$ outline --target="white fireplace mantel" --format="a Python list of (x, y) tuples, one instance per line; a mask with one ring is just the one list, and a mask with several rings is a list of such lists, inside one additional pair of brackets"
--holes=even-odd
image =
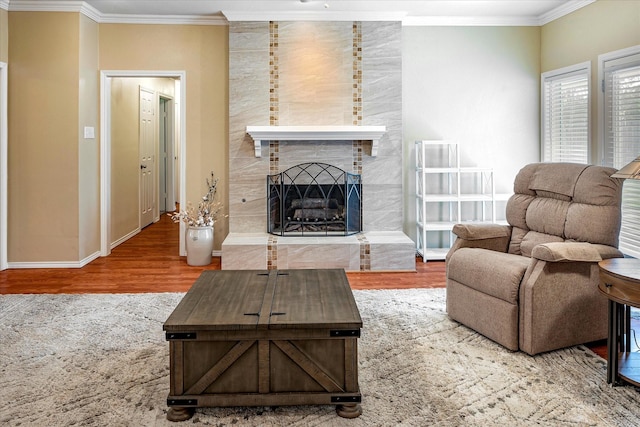
[(246, 131), (254, 140), (255, 157), (261, 157), (261, 141), (339, 141), (372, 140), (372, 146), (371, 157), (377, 156), (378, 146), (380, 139), (386, 131), (386, 126), (247, 126)]

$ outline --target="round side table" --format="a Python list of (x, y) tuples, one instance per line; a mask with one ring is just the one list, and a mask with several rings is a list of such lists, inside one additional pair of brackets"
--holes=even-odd
[(600, 276), (599, 291), (609, 299), (608, 316), (607, 382), (614, 385), (622, 384), (622, 380), (640, 387), (640, 353), (631, 351), (631, 319), (630, 315), (631, 307), (640, 307), (640, 259), (624, 258), (615, 258), (601, 261), (599, 264)]

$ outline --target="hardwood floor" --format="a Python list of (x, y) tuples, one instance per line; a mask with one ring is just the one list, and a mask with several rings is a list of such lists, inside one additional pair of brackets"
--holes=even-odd
[[(186, 292), (204, 269), (221, 269), (220, 257), (214, 257), (212, 264), (204, 267), (196, 267), (188, 266), (184, 257), (178, 256), (179, 227), (170, 220), (167, 215), (162, 215), (160, 221), (144, 229), (137, 235), (112, 250), (111, 256), (99, 258), (80, 269), (13, 269), (0, 272), (0, 294), (43, 293), (133, 293), (156, 292)], [(417, 257), (416, 262), (416, 272), (347, 273), (352, 289), (445, 288), (445, 273), (444, 262), (431, 261), (425, 264)], [(606, 342), (597, 342), (589, 347), (602, 357), (606, 358)]]
[[(221, 269), (220, 257), (214, 257), (212, 264), (204, 267), (194, 267), (187, 265), (185, 258), (178, 255), (179, 235), (179, 226), (173, 223), (167, 215), (162, 215), (160, 221), (144, 229), (137, 235), (113, 249), (111, 256), (99, 258), (82, 268), (78, 269), (11, 269), (0, 272), (0, 294), (25, 293), (129, 293), (152, 292), (186, 292), (204, 269)], [(423, 263), (419, 258), (416, 263), (418, 271), (405, 273), (347, 273), (353, 289), (430, 288), (445, 287), (444, 262)]]

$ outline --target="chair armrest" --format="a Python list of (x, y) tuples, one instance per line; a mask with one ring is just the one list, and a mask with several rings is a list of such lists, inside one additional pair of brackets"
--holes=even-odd
[(457, 250), (464, 247), (479, 248), (501, 252), (507, 252), (508, 247), (511, 234), (511, 226), (505, 225), (482, 223), (471, 223), (467, 224), (455, 224), (452, 231), (457, 237), (445, 258), (446, 263), (453, 253)]
[(603, 259), (595, 245), (589, 243), (577, 242), (553, 242), (538, 245), (533, 248), (531, 256), (536, 259), (549, 262), (598, 262)]
[(612, 246), (605, 245), (601, 244), (592, 244), (598, 251), (600, 255), (603, 260), (613, 258), (621, 258), (625, 255), (618, 249)]
[(459, 238), (467, 240), (479, 240), (501, 238), (510, 238), (511, 234), (511, 227), (507, 225), (493, 224), (478, 224), (472, 223), (470, 224), (455, 224), (452, 231)]

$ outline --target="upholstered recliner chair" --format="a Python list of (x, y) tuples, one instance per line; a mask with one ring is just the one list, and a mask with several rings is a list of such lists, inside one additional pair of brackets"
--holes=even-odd
[(507, 203), (506, 214), (508, 225), (488, 224), (456, 224), (453, 229), (456, 239), (446, 258), (446, 308), (449, 316), (511, 350), (521, 350), (531, 355), (560, 348), (607, 338), (607, 300), (598, 291), (599, 273), (598, 264), (599, 260), (624, 256), (617, 248), (621, 217), (621, 198), (622, 180), (610, 177), (616, 169), (590, 165), (565, 163), (538, 163), (525, 166), (517, 175), (514, 184), (514, 194)]

